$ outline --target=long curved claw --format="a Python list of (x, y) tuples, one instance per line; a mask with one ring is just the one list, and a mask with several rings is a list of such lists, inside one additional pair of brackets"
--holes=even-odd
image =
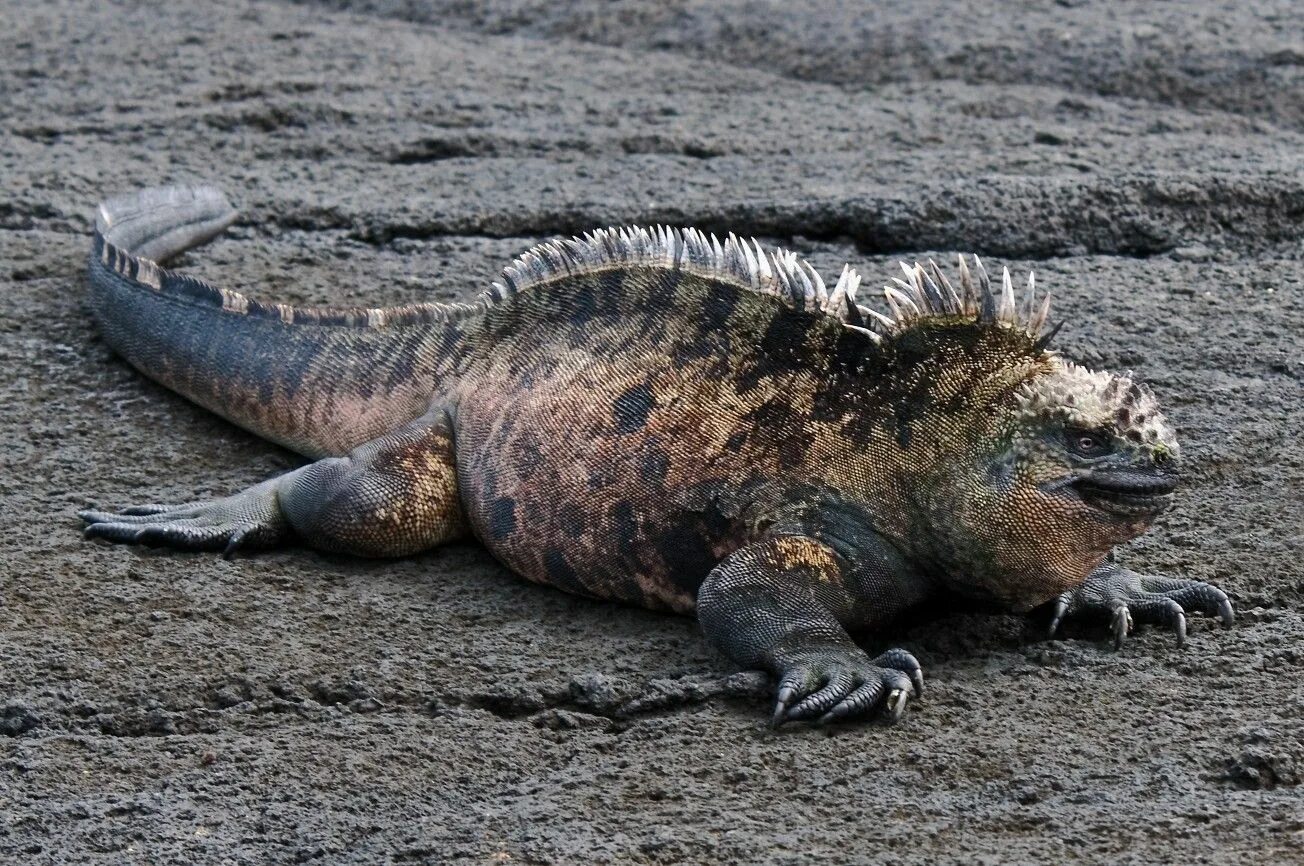
[(248, 528), (242, 528), (232, 534), (222, 551), (222, 557), (227, 560), (232, 559), (239, 548), (242, 547), (245, 541), (249, 536), (252, 531)]
[(817, 724), (822, 726), (856, 715), (862, 714), (870, 709), (876, 703), (883, 693), (884, 687), (880, 679), (863, 684), (817, 720)]
[(1059, 628), (1069, 607), (1070, 596), (1067, 593), (1060, 596), (1055, 600), (1052, 618), (1048, 628), (1048, 638), (1053, 639)]
[(842, 700), (860, 684), (850, 670), (838, 671), (827, 677), (826, 683), (822, 688), (808, 696), (789, 710), (785, 718), (789, 721), (798, 721), (822, 715)]
[(1114, 639), (1114, 649), (1117, 651), (1121, 649), (1129, 633), (1134, 627), (1132, 616), (1126, 604), (1119, 604), (1113, 610), (1111, 618), (1111, 627)]
[(1168, 600), (1171, 619), (1176, 635), (1176, 641), (1179, 648), (1185, 645), (1187, 637), (1187, 623), (1185, 613), (1181, 606), (1172, 600)]
[(1174, 630), (1177, 644), (1179, 648), (1185, 645), (1187, 637), (1187, 621), (1185, 612), (1181, 605), (1172, 599), (1168, 598), (1163, 598), (1155, 604), (1158, 608), (1157, 617), (1165, 618)]
[(1224, 595), (1220, 601), (1218, 608), (1218, 615), (1222, 625), (1227, 628), (1231, 627), (1235, 620), (1235, 613), (1231, 600)]
[(783, 685), (779, 690), (774, 712), (771, 721), (771, 727), (776, 727), (784, 721), (789, 706), (795, 698), (798, 692), (796, 686), (792, 685)]
[(895, 689), (889, 695), (886, 702), (887, 710), (887, 716), (889, 723), (894, 724), (900, 720), (906, 708), (909, 698), (909, 692), (902, 689)]

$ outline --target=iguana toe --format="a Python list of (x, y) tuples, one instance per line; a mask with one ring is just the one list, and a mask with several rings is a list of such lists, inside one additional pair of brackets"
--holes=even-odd
[(909, 677), (914, 690), (915, 697), (921, 697), (924, 690), (924, 683), (922, 667), (915, 657), (911, 653), (899, 648), (894, 648), (885, 652), (873, 660), (874, 664), (886, 668), (893, 668), (905, 672)]
[(113, 542), (167, 547), (193, 551), (220, 550), (228, 556), (244, 545), (273, 543), (286, 535), (287, 528), (277, 506), (274, 486), (266, 483), (242, 493), (222, 499), (171, 506), (153, 505), (130, 507), (115, 512), (90, 509), (79, 512), (78, 516), (86, 523), (84, 534), (86, 538), (102, 538)]
[(1218, 617), (1224, 626), (1233, 625), (1235, 618), (1234, 607), (1225, 592), (1218, 588), (1204, 582), (1161, 576), (1146, 576), (1141, 577), (1142, 585), (1147, 591), (1171, 600), (1183, 608), (1198, 611), (1209, 617)]

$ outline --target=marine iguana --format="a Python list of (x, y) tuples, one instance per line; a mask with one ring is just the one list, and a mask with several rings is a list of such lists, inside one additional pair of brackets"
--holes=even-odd
[(871, 658), (850, 635), (878, 630), (904, 610), (943, 596), (1025, 610), (1052, 605), (1051, 635), (1064, 617), (1094, 613), (1110, 617), (1117, 648), (1137, 620), (1169, 624), (1184, 640), (1187, 607), (1232, 622), (1233, 609), (1225, 593), (1205, 583), (1136, 573), (1113, 562), (1112, 548), (1138, 535), (1168, 506), (1178, 482), (1179, 446), (1151, 391), (1129, 377), (1084, 369), (1048, 349), (1049, 296), (1038, 301), (1032, 275), (1020, 306), (1007, 268), (997, 291), (978, 258), (961, 258), (955, 284), (934, 264), (910, 266), (884, 290), (885, 314), (859, 303), (859, 275), (848, 266), (832, 289), (798, 256), (729, 235), (724, 241), (692, 229), (617, 227), (539, 245), (519, 256), (473, 304), (424, 303), (385, 309), (299, 308), (256, 300), (163, 268), (159, 263), (220, 233), (236, 216), (222, 193), (210, 187), (167, 187), (109, 200), (100, 206), (89, 263), (92, 308), (109, 346), (146, 375), (235, 423), (316, 461), (221, 500), (81, 512), (87, 537), (196, 550), (265, 547), (294, 539), (321, 550), (396, 557), (473, 536), (517, 575), (570, 592), (698, 616), (705, 635), (742, 667), (768, 669), (778, 680), (773, 720), (839, 720), (881, 709), (893, 722), (923, 685), (920, 663), (901, 648)]

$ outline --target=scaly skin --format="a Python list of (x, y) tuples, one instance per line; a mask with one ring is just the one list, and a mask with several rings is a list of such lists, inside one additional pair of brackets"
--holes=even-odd
[[(840, 720), (884, 707), (894, 720), (923, 685), (919, 662), (900, 649), (872, 659), (851, 639), (942, 593), (996, 601), (1022, 611), (1056, 599), (1056, 618), (1096, 610), (1164, 622), (1185, 630), (1184, 606), (1232, 619), (1227, 596), (1203, 583), (1137, 576), (1105, 560), (1114, 546), (1141, 532), (1166, 505), (1176, 477), (1177, 444), (1148, 392), (1127, 379), (1084, 371), (1046, 351), (1031, 298), (1021, 318), (1007, 289), (1001, 300), (966, 277), (964, 299), (920, 269), (889, 302), (898, 312), (872, 331), (850, 285), (828, 293), (780, 256), (760, 265), (736, 244), (714, 254), (691, 235), (638, 240), (654, 252), (621, 251), (618, 235), (529, 253), (476, 305), (419, 305), (399, 310), (304, 311), (265, 305), (159, 269), (120, 247), (147, 248), (161, 259), (203, 237), (158, 238), (160, 229), (225, 213), (213, 191), (171, 189), (106, 204), (90, 262), (94, 308), (111, 345), (142, 371), (240, 425), (322, 460), (218, 502), (83, 513), (91, 537), (227, 551), (295, 539), (319, 548), (373, 556), (402, 555), (472, 534), (513, 571), (531, 580), (590, 596), (698, 615), (707, 635), (742, 666), (769, 669), (779, 680), (774, 720)], [(149, 214), (149, 230), (127, 231), (138, 214)]]

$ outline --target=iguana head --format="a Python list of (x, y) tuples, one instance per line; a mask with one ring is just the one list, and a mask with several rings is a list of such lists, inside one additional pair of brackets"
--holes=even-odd
[(1127, 376), (1093, 371), (1052, 357), (1052, 368), (1018, 388), (991, 457), (985, 493), (977, 498), (990, 524), (982, 533), (1001, 567), (985, 577), (991, 592), (1021, 610), (1035, 606), (1080, 583), (1112, 548), (1141, 534), (1169, 505), (1178, 483), (1179, 445), (1152, 392)]
[(1178, 481), (1177, 466), (1179, 450), (1174, 432), (1165, 419), (1152, 392), (1127, 376), (1093, 371), (1056, 358), (1054, 371), (1034, 379), (1020, 390), (1011, 421), (1010, 447), (1023, 485), (1038, 490), (1049, 510), (1064, 510), (1085, 519), (1106, 517), (1121, 527), (1147, 523), (1168, 506)]
[(959, 291), (955, 291), (937, 267), (905, 266), (906, 278), (885, 290), (892, 317), (879, 316), (886, 351), (913, 349), (914, 356), (935, 357), (927, 372), (910, 372), (904, 378), (925, 382), (925, 392), (902, 392), (897, 401), (923, 405), (951, 454), (904, 459), (914, 486), (917, 517), (907, 533), (955, 590), (997, 599), (1021, 610), (1036, 606), (1081, 583), (1113, 547), (1139, 535), (1170, 503), (1178, 481), (1178, 444), (1151, 391), (1128, 376), (1087, 370), (1047, 350), (1050, 335), (1043, 335), (1049, 309), (1047, 297), (1037, 298), (1031, 275), (1023, 303), (1017, 304), (1008, 270), (996, 292), (978, 260), (972, 273), (961, 258)]

